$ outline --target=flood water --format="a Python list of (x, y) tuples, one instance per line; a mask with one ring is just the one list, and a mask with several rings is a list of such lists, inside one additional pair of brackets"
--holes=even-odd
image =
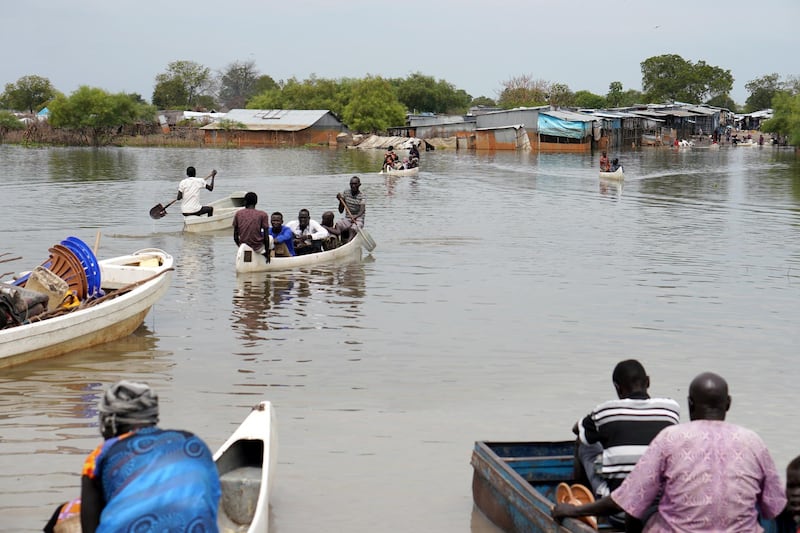
[[(796, 426), (800, 300), (800, 163), (793, 152), (771, 148), (649, 149), (622, 152), (625, 184), (598, 182), (597, 156), (436, 151), (424, 153), (419, 177), (387, 178), (376, 173), (382, 153), (323, 149), (89, 149), (0, 147), (0, 252), (23, 258), (0, 266), (0, 273), (31, 269), (47, 258), (49, 247), (73, 234), (93, 246), (98, 234), (100, 259), (150, 247), (163, 248), (177, 259), (171, 288), (133, 335), (120, 341), (46, 361), (0, 370), (0, 531), (38, 532), (57, 504), (78, 494), (82, 459), (99, 441), (95, 403), (104, 387), (121, 378), (148, 381), (160, 395), (161, 426), (192, 430), (216, 450), (258, 400), (269, 399), (276, 409), (279, 447), (271, 515), (272, 533), (411, 531), (482, 533), (497, 531), (472, 507), (470, 458), (475, 440), (568, 440), (574, 420), (614, 394), (610, 374), (618, 360), (641, 359), (651, 378), (651, 393), (678, 399), (685, 422), (687, 385), (700, 371), (716, 371), (728, 380), (733, 401), (728, 420), (756, 430), (766, 441), (780, 470), (798, 453)], [(202, 197), (208, 202), (240, 189), (258, 192), (260, 208), (292, 218), (305, 206), (317, 220), (357, 173), (367, 198), (366, 227), (379, 246), (360, 262), (278, 274), (238, 276), (234, 272), (235, 245), (229, 232), (184, 234), (177, 204), (161, 221), (148, 218), (150, 207), (171, 200), (187, 165), (197, 166), (199, 176), (218, 169), (216, 189)]]

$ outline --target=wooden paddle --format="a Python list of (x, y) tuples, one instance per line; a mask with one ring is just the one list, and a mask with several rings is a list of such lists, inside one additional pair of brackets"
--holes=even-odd
[(362, 236), (366, 250), (369, 252), (373, 251), (376, 247), (376, 244), (366, 229), (362, 227), (360, 229), (356, 223), (356, 219), (353, 216), (343, 198), (340, 197), (339, 199), (348, 215), (352, 221), (353, 225)]
[(159, 219), (164, 217), (167, 213), (166, 208), (170, 206), (178, 200), (176, 199), (169, 202), (166, 206), (162, 206), (160, 203), (150, 209), (149, 213), (151, 218), (155, 219)]

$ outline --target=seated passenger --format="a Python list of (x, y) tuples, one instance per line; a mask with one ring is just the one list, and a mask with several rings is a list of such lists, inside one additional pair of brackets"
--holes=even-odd
[(335, 226), (335, 214), (331, 211), (327, 211), (323, 213), (321, 220), (321, 226), (326, 229), (329, 235), (323, 242), (323, 250), (329, 250), (334, 249), (338, 247), (340, 243), (340, 238), (341, 230)]
[(283, 224), (283, 215), (279, 212), (274, 212), (271, 216), (271, 226), (268, 231), (273, 240), (273, 257), (290, 257), (296, 255), (293, 244), (294, 234), (291, 229)]
[(614, 158), (612, 161), (610, 169), (611, 172), (614, 172), (621, 168), (621, 166), (618, 158)]
[(298, 215), (298, 219), (289, 222), (285, 225), (290, 228), (294, 235), (293, 243), (296, 255), (302, 255), (322, 251), (322, 244), (324, 239), (329, 235), (327, 230), (318, 223), (310, 218), (310, 212), (306, 209), (301, 209)]

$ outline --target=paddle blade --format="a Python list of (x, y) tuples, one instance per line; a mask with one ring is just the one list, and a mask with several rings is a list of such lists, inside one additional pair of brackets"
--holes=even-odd
[(374, 240), (365, 228), (359, 228), (359, 232), (361, 235), (363, 243), (365, 248), (368, 252), (372, 252), (377, 246)]
[(158, 204), (149, 210), (149, 214), (152, 219), (159, 219), (163, 217), (168, 213), (165, 208), (162, 204)]

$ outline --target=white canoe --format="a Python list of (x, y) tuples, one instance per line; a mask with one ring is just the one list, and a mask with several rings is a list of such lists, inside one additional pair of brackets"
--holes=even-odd
[(624, 179), (624, 173), (623, 168), (621, 165), (616, 171), (612, 172), (600, 172), (599, 175), (600, 179), (618, 180)]
[(269, 528), (269, 500), (277, 453), (277, 436), (275, 415), (270, 401), (260, 401), (231, 436), (213, 455), (219, 473), (222, 490), (218, 520), (221, 533), (267, 533)]
[(167, 291), (172, 275), (173, 257), (162, 250), (151, 248), (137, 251), (132, 254), (98, 261), (101, 288), (107, 294), (88, 305), (84, 304), (68, 313), (0, 330), (0, 368), (36, 360), (59, 356), (73, 351), (116, 340), (129, 335), (139, 327), (150, 309)]
[(419, 174), (419, 167), (415, 167), (410, 169), (385, 169), (380, 172), (380, 174), (394, 176), (414, 176)]
[(363, 240), (361, 234), (357, 233), (355, 237), (340, 247), (330, 250), (309, 254), (290, 257), (272, 257), (268, 264), (262, 254), (256, 253), (246, 244), (240, 245), (237, 251), (235, 267), (237, 273), (265, 272), (286, 270), (333, 262), (345, 259), (360, 257), (362, 252)]
[(184, 231), (193, 233), (208, 232), (226, 229), (231, 229), (234, 216), (237, 211), (244, 207), (244, 201), (245, 191), (239, 191), (230, 194), (229, 196), (213, 202), (207, 205), (214, 207), (213, 216), (184, 216)]

